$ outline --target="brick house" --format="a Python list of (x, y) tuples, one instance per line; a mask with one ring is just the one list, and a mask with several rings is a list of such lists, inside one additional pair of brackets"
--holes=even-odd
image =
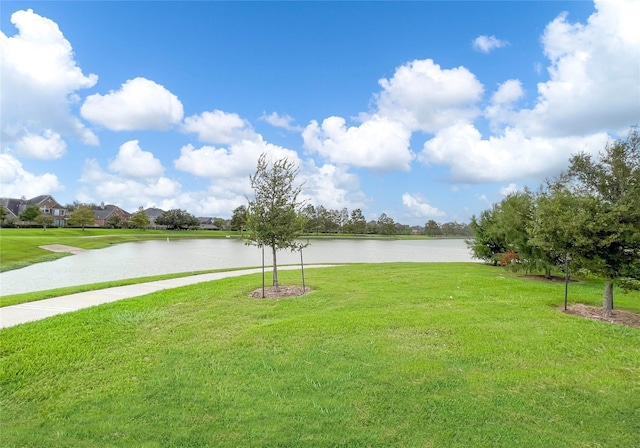
[(0, 198), (0, 204), (9, 211), (9, 216), (19, 219), (19, 215), (30, 205), (37, 205), (42, 215), (52, 216), (54, 221), (53, 226), (58, 227), (64, 227), (69, 213), (63, 205), (59, 204), (51, 195), (41, 195), (30, 199)]
[(122, 221), (129, 221), (131, 217), (131, 214), (117, 206), (109, 204), (110, 205), (103, 205), (93, 209), (95, 220), (96, 226), (103, 227), (107, 227), (107, 221), (115, 215), (119, 216)]

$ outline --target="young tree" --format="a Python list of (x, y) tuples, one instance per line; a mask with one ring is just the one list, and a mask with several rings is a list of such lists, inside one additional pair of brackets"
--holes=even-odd
[(131, 217), (130, 222), (133, 227), (140, 229), (146, 229), (150, 224), (150, 220), (148, 216), (145, 212), (143, 208), (144, 207), (140, 207), (136, 213)]
[(84, 230), (86, 225), (87, 226), (95, 224), (95, 215), (93, 211), (90, 207), (86, 205), (82, 205), (75, 209), (69, 216), (68, 223), (73, 226), (80, 226)]
[(303, 230), (298, 215), (303, 204), (298, 198), (301, 191), (301, 186), (295, 186), (295, 180), (299, 171), (286, 159), (280, 159), (269, 164), (264, 153), (258, 159), (256, 173), (249, 178), (254, 192), (254, 199), (249, 201), (247, 221), (247, 227), (249, 231), (247, 238), (247, 244), (263, 247), (270, 247), (272, 252), (273, 266), (273, 286), (279, 287), (276, 252), (281, 249), (298, 250), (305, 246), (297, 241)]
[(48, 226), (52, 226), (54, 222), (54, 218), (50, 215), (48, 215), (40, 214), (40, 215), (36, 217), (34, 221), (39, 224), (42, 225), (44, 231)]
[(22, 221), (30, 222), (34, 222), (38, 216), (40, 216), (41, 213), (39, 207), (35, 205), (30, 205), (25, 208), (25, 209), (19, 216)]

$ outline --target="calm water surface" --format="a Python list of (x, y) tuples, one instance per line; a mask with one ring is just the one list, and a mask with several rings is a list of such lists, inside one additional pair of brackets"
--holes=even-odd
[[(52, 289), (62, 287), (162, 274), (237, 267), (260, 266), (262, 262), (261, 249), (244, 245), (242, 241), (235, 239), (207, 239), (203, 240), (158, 240), (119, 244), (103, 249), (87, 251), (50, 262), (35, 264), (22, 269), (0, 273), (0, 295), (5, 295)], [(311, 240), (311, 245), (303, 251), (304, 263), (391, 262), (468, 262), (473, 260), (463, 240), (455, 239), (431, 240)], [(279, 264), (294, 264), (300, 262), (300, 252), (279, 251), (277, 255)], [(265, 264), (271, 264), (270, 251), (265, 250)]]

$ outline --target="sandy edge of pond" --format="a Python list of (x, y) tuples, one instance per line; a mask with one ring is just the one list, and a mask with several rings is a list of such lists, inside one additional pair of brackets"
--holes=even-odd
[(54, 244), (52, 245), (47, 245), (39, 246), (40, 248), (53, 252), (63, 252), (75, 254), (81, 252), (85, 251), (85, 249), (80, 248), (76, 247), (58, 244)]

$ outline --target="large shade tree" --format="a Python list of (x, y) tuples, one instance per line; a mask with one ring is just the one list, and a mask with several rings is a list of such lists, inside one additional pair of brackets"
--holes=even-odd
[(195, 227), (199, 226), (200, 222), (196, 217), (184, 210), (180, 209), (173, 209), (163, 213), (155, 219), (155, 224), (165, 226), (170, 230), (176, 230), (187, 229), (190, 227)]
[(306, 246), (297, 240), (303, 230), (304, 224), (299, 214), (304, 203), (298, 200), (301, 190), (301, 186), (295, 186), (295, 180), (299, 170), (287, 159), (279, 159), (270, 163), (264, 153), (259, 158), (255, 174), (249, 177), (254, 193), (254, 198), (249, 201), (247, 212), (247, 244), (254, 245), (262, 248), (267, 247), (271, 248), (273, 264), (273, 286), (279, 287), (277, 264), (277, 251), (283, 249), (292, 250), (299, 250)]
[(640, 138), (634, 126), (626, 139), (617, 140), (607, 145), (604, 152), (595, 157), (584, 152), (572, 157), (569, 170), (557, 180), (553, 193), (546, 203), (541, 203), (538, 215), (545, 211), (547, 217), (539, 216), (535, 238), (538, 243), (559, 250), (567, 250), (578, 263), (605, 279), (603, 298), (603, 316), (609, 317), (613, 308), (613, 288), (616, 281), (629, 285), (640, 279)]

